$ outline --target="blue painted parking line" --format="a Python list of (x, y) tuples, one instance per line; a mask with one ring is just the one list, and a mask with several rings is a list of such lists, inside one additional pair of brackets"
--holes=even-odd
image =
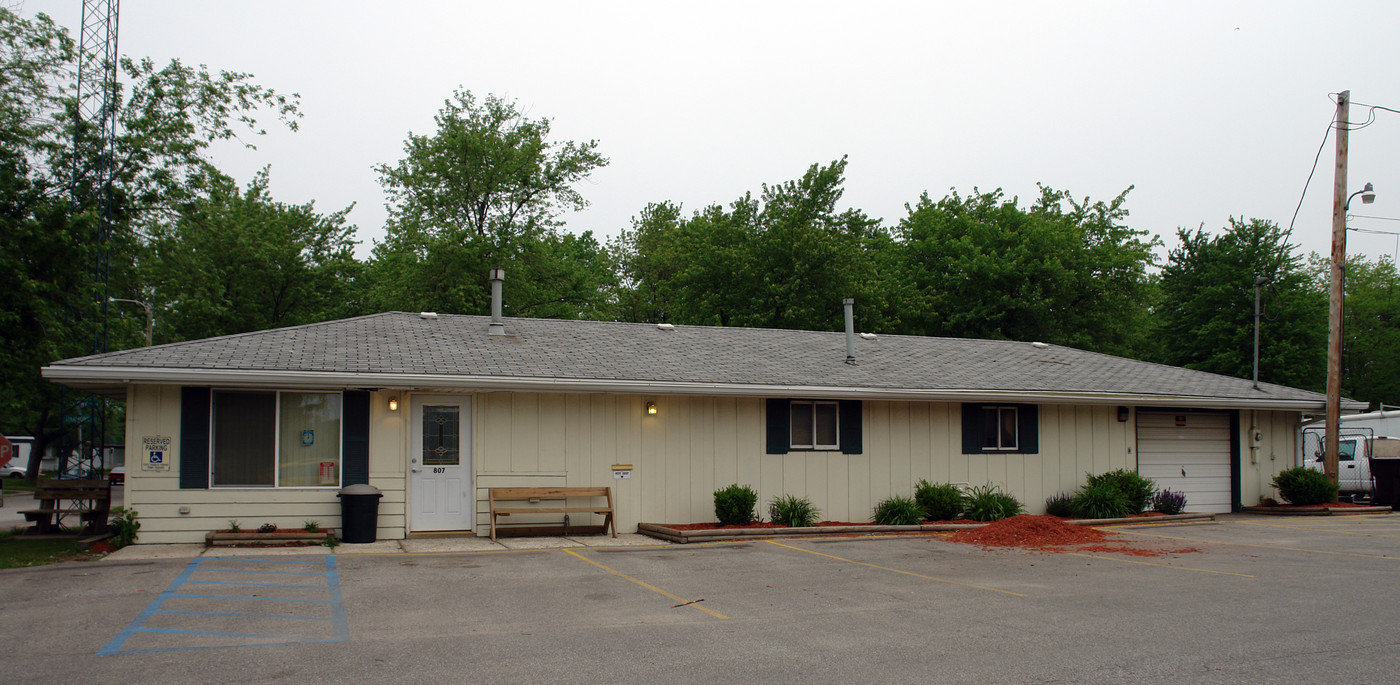
[[(192, 561), (161, 595), (154, 599), (137, 617), (97, 654), (105, 655), (278, 644), (303, 644), (345, 642), (349, 640), (348, 620), (343, 603), (335, 557), (327, 556), (294, 560), (244, 557), (200, 558)], [(166, 608), (170, 600), (183, 600), (187, 604), (205, 602), (226, 604), (232, 601), (282, 602), (294, 605), (326, 605), (330, 616), (312, 616), (208, 610)], [(193, 587), (202, 585), (244, 586), (261, 590), (268, 588), (287, 588), (324, 593), (324, 599), (251, 595), (212, 595), (192, 593)], [(304, 585), (194, 579), (199, 573), (230, 574), (297, 575), (324, 578), (324, 584)], [(225, 643), (216, 641), (206, 644), (127, 647), (137, 635), (157, 639), (162, 636), (177, 636), (199, 638), (242, 638), (260, 641), (252, 643)], [(223, 618), (267, 620), (273, 623), (267, 632), (227, 631), (206, 623)], [(287, 619), (329, 625), (332, 637), (288, 634), (283, 630), (297, 624), (285, 623)], [(271, 571), (257, 569), (223, 568), (247, 563), (314, 565), (321, 566), (319, 572)], [(158, 627), (147, 624), (157, 616), (176, 617), (197, 624), (174, 627)]]

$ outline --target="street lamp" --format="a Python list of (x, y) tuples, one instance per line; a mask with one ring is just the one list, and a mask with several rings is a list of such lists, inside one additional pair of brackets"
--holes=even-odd
[(136, 304), (143, 307), (147, 319), (145, 333), (146, 347), (152, 346), (153, 326), (153, 305), (149, 302), (130, 299), (109, 297), (108, 302), (122, 302)]

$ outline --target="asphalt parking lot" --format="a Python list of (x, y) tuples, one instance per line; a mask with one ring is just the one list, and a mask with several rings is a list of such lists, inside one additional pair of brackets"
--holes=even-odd
[(3, 665), (5, 682), (109, 681), (114, 682), (802, 682), (1395, 682), (1400, 676), (1396, 629), (1400, 622), (1400, 515), (1274, 519), (1233, 514), (1217, 522), (1117, 528), (1119, 536), (1174, 553), (1150, 557), (1106, 553), (1062, 554), (984, 549), (931, 537), (847, 538), (463, 553), (267, 556), (102, 562), (0, 571), (0, 622), (11, 636)]

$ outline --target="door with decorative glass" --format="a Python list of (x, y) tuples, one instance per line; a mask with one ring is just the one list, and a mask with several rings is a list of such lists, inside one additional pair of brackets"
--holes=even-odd
[(471, 425), (470, 398), (457, 396), (418, 396), (413, 398), (410, 437), (410, 531), (472, 530), (475, 504), (472, 477), (470, 429)]

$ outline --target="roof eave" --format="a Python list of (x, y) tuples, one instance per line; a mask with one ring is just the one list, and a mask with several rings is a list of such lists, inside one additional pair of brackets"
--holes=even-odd
[[(199, 385), (239, 387), (312, 388), (375, 388), (636, 394), (697, 395), (747, 397), (838, 398), (884, 400), (971, 402), (994, 401), (1045, 404), (1081, 404), (1195, 408), (1283, 410), (1308, 412), (1324, 410), (1322, 401), (1270, 397), (1248, 398), (1168, 394), (931, 388), (927, 389), (780, 385), (631, 380), (512, 377), (460, 375), (207, 369), (172, 369), (141, 367), (106, 367), (54, 365), (43, 368), (43, 376), (62, 385), (106, 394), (121, 395), (128, 384)], [(1344, 401), (1343, 409), (1365, 409), (1365, 403)]]

